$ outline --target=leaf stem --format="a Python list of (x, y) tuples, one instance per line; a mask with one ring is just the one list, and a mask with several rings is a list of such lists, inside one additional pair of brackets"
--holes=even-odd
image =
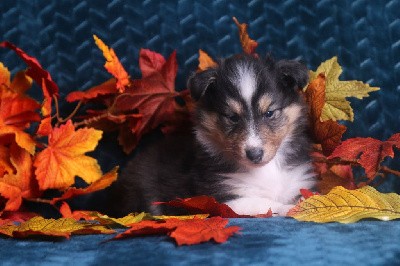
[(23, 199), (31, 202), (44, 203), (52, 205), (52, 201), (48, 199), (36, 198), (25, 198)]
[(395, 170), (390, 168), (386, 166), (381, 166), (380, 170), (385, 173), (388, 173), (393, 174), (399, 177), (400, 177), (400, 171)]
[(74, 109), (71, 113), (72, 114), (68, 115), (65, 119), (61, 118), (59, 111), (59, 107), (58, 98), (54, 95), (53, 94), (54, 103), (55, 101), (56, 115), (58, 123), (58, 124), (63, 123), (64, 123), (73, 117), (77, 112), (83, 103), (83, 100), (80, 100)]
[(106, 118), (108, 115), (108, 113), (103, 113), (103, 114), (90, 118), (83, 120), (79, 122), (74, 123), (74, 125), (75, 127), (84, 126), (88, 125), (94, 122), (96, 122), (103, 118)]

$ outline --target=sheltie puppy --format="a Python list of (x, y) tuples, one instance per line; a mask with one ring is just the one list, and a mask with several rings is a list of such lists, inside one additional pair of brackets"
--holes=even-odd
[(218, 66), (192, 75), (187, 82), (192, 98), (196, 101), (193, 134), (168, 136), (160, 139), (147, 146), (129, 161), (112, 190), (111, 206), (112, 214), (118, 216), (137, 211), (146, 211), (155, 214), (171, 214), (171, 209), (162, 205), (152, 205), (153, 202), (204, 195), (214, 196), (217, 201), (228, 204), (237, 214), (253, 215), (266, 213), (270, 209), (277, 215), (284, 216), (299, 198), (301, 188), (310, 189), (314, 184), (314, 175), (309, 152), (311, 145), (308, 133), (308, 124), (307, 109), (299, 90), (308, 83), (308, 70), (304, 65), (296, 61), (287, 60), (275, 61), (270, 58), (258, 58), (248, 55), (236, 55), (219, 62)]

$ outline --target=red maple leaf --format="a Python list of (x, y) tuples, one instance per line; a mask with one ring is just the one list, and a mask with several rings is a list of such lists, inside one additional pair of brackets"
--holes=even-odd
[(333, 152), (327, 159), (332, 159), (338, 157), (343, 160), (356, 161), (365, 169), (366, 174), (369, 179), (373, 179), (379, 170), (380, 164), (386, 157), (394, 158), (394, 153), (393, 146), (400, 150), (400, 133), (392, 135), (387, 141), (382, 141), (372, 138), (355, 138), (349, 139), (341, 143)]
[(150, 235), (168, 234), (175, 240), (178, 245), (191, 245), (213, 240), (218, 243), (226, 242), (228, 238), (239, 231), (241, 227), (234, 226), (226, 227), (228, 220), (220, 217), (214, 217), (207, 219), (200, 219), (196, 218), (192, 219), (182, 220), (172, 218), (164, 221), (143, 221), (129, 225), (131, 228), (124, 232), (114, 237), (113, 240), (118, 239), (137, 236)]
[(197, 196), (190, 198), (182, 199), (178, 199), (167, 202), (158, 202), (152, 203), (157, 205), (162, 204), (175, 207), (183, 208), (187, 210), (193, 214), (208, 214), (211, 216), (219, 216), (225, 218), (247, 218), (256, 217), (265, 218), (272, 217), (272, 213), (271, 209), (268, 213), (254, 216), (246, 215), (240, 215), (233, 211), (228, 205), (219, 203), (213, 197), (209, 196)]

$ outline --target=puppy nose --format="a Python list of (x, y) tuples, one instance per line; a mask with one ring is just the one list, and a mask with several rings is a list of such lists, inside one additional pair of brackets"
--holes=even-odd
[(254, 163), (258, 163), (262, 160), (263, 154), (263, 149), (259, 148), (251, 148), (246, 150), (246, 155), (248, 159)]

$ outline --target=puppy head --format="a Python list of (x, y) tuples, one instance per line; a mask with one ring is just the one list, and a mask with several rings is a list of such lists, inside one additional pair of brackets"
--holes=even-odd
[(189, 78), (188, 85), (193, 99), (197, 102), (195, 134), (198, 140), (210, 154), (247, 168), (260, 166), (268, 163), (284, 145), (285, 141), (289, 141), (294, 135), (304, 131), (307, 122), (304, 104), (299, 94), (299, 89), (305, 86), (308, 80), (308, 72), (306, 67), (297, 61), (284, 60), (276, 62), (269, 58), (261, 59), (246, 55), (238, 55), (223, 60), (217, 67), (195, 74)]

